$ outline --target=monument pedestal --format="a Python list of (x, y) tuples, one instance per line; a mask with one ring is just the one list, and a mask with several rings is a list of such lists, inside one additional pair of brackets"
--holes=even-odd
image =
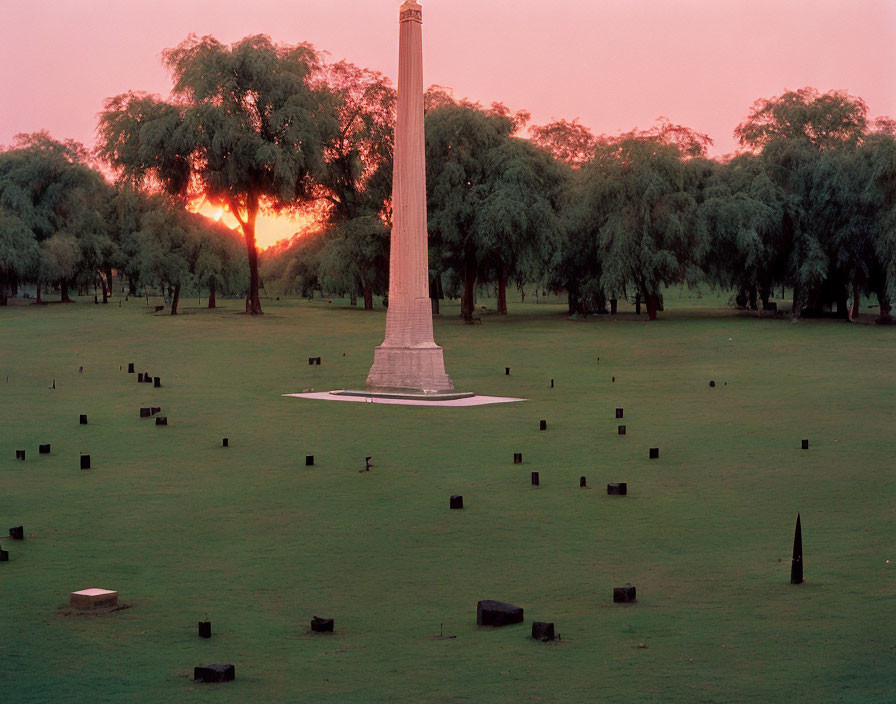
[(412, 347), (392, 346), (384, 344), (375, 348), (373, 365), (367, 380), (367, 389), (372, 392), (381, 391), (392, 392), (399, 391), (411, 391), (428, 395), (443, 392), (452, 392), (454, 387), (450, 377), (445, 373), (442, 348), (431, 342), (430, 344)]

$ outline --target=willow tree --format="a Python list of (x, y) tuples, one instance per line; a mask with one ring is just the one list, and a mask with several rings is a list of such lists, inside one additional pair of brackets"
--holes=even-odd
[(161, 189), (184, 200), (204, 196), (213, 204), (225, 206), (238, 221), (245, 239), (250, 277), (246, 313), (262, 314), (259, 296), (258, 257), (255, 235), (256, 218), (261, 210), (280, 210), (300, 207), (312, 198), (313, 180), (322, 171), (324, 145), (335, 124), (323, 90), (314, 79), (320, 57), (310, 45), (276, 45), (265, 35), (256, 35), (227, 46), (210, 37), (191, 36), (177, 47), (163, 51), (163, 59), (174, 80), (171, 103), (147, 94), (130, 92), (107, 99), (99, 124), (100, 151), (122, 178), (149, 190)]

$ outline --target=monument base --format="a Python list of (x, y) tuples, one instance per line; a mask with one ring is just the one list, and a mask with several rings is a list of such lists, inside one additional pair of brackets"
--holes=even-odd
[(400, 389), (392, 388), (390, 389), (344, 390), (335, 390), (328, 392), (332, 395), (356, 397), (419, 401), (419, 400), (436, 402), (441, 401), (449, 401), (474, 397), (476, 393), (451, 391), (427, 393), (410, 389)]
[(388, 346), (384, 344), (375, 348), (374, 359), (366, 384), (368, 392), (396, 392), (418, 394), (427, 396), (454, 391), (453, 383), (445, 371), (442, 348), (434, 344), (423, 347), (406, 347)]

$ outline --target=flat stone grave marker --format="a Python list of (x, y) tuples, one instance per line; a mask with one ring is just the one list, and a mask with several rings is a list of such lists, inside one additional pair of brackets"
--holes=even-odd
[(140, 418), (149, 418), (151, 415), (151, 409), (148, 407), (142, 407), (139, 412)]
[(524, 612), (523, 608), (507, 603), (491, 600), (482, 600), (477, 603), (477, 625), (482, 626), (490, 626), (499, 627), (523, 622), (524, 618)]
[(618, 435), (622, 436), (626, 435), (626, 426), (624, 425), (619, 425), (618, 428)]
[(226, 438), (226, 437), (222, 439), (222, 447), (229, 447), (229, 438)]
[(522, 453), (514, 453), (513, 458), (513, 463), (516, 464), (521, 464), (522, 462)]
[(89, 454), (82, 454), (80, 457), (80, 468), (83, 470), (91, 468), (91, 459)]
[(585, 476), (581, 476), (580, 479), (580, 488), (587, 488), (587, 481)]
[(133, 363), (128, 363), (128, 373), (134, 373), (135, 371), (135, 364)]
[(809, 449), (809, 440), (807, 439), (803, 439), (801, 445), (802, 449), (805, 450)]
[(547, 425), (546, 420), (540, 420), (539, 427), (541, 431), (546, 430)]
[(161, 377), (155, 377), (153, 378), (154, 388), (159, 388), (161, 387), (160, 378)]
[(23, 526), (17, 526), (9, 528), (9, 535), (11, 539), (18, 540), (24, 540), (24, 531)]
[(712, 388), (716, 387), (714, 386), (716, 385), (714, 380), (710, 380), (709, 385)]
[(541, 622), (537, 621), (532, 623), (532, 638), (539, 641), (544, 642), (555, 640), (554, 622)]
[(51, 452), (51, 444), (40, 444), (39, 447), (39, 454), (50, 454)]
[(16, 458), (17, 460), (21, 460), (24, 461), (25, 459), (25, 450), (16, 450), (15, 452)]
[(627, 483), (607, 483), (607, 495), (618, 495), (622, 496), (627, 495)]
[(658, 459), (659, 457), (659, 448), (650, 448), (649, 451), (649, 458), (652, 459)]
[(138, 375), (137, 379), (138, 383), (142, 383), (144, 380), (144, 373), (138, 373)]
[(463, 509), (463, 495), (452, 495), (449, 502), (450, 509)]
[(305, 461), (305, 465), (308, 466), (313, 466), (314, 464), (314, 456), (312, 455), (306, 455)]
[(614, 603), (634, 603), (636, 600), (636, 588), (628, 582), (627, 584), (622, 587), (617, 587), (613, 589), (613, 599)]
[(510, 369), (511, 368), (507, 367), (505, 369), (505, 375), (510, 375)]
[(534, 486), (539, 486), (539, 472), (532, 472), (531, 475), (531, 484)]
[(322, 618), (314, 616), (311, 621), (311, 631), (319, 633), (332, 633), (334, 630), (334, 619), (330, 618)]
[(9, 561), (9, 552), (5, 550), (3, 550), (1, 546), (0, 549), (0, 562), (4, 562)]
[(624, 409), (622, 408), (617, 408), (615, 409), (616, 419), (622, 419), (624, 415)]
[(151, 415), (155, 415), (161, 411), (161, 407), (151, 407), (150, 410)]
[(198, 636), (201, 638), (211, 638), (211, 621), (198, 621)]
[(194, 667), (194, 681), (205, 683), (218, 683), (232, 681), (235, 679), (235, 666), (232, 664), (213, 664), (208, 666)]
[(162, 417), (160, 416), (155, 418), (155, 425), (158, 426), (166, 426), (168, 425), (168, 421), (167, 417)]
[(88, 424), (87, 418), (87, 414), (81, 414), (79, 418), (79, 424), (83, 425)]
[(118, 605), (118, 591), (96, 588), (90, 588), (70, 593), (70, 606), (79, 609), (86, 610), (113, 607)]

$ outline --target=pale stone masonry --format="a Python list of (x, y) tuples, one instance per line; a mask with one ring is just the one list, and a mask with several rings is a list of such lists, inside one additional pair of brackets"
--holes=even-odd
[(390, 279), (385, 340), (375, 351), (374, 362), (367, 380), (368, 391), (399, 389), (427, 393), (451, 392), (454, 387), (444, 368), (442, 349), (434, 343), (431, 302), (429, 297), (423, 92), (422, 51), (422, 10), (416, 0), (405, 0), (400, 9), (398, 101), (394, 151), (393, 190), (393, 228), (391, 234)]

